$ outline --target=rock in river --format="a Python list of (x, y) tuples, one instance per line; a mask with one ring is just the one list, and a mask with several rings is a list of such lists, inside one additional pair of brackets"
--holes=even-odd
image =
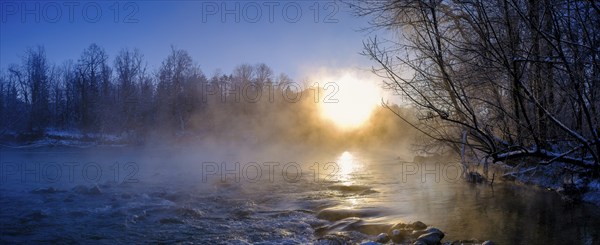
[(383, 243), (381, 243), (372, 241), (368, 241), (368, 242), (361, 243), (360, 245), (379, 245)]
[(318, 241), (314, 244), (321, 245), (341, 245), (348, 244), (348, 239), (346, 236), (338, 234), (328, 234), (321, 238), (317, 240)]
[(417, 238), (417, 242), (414, 243), (417, 244), (436, 245), (438, 245), (443, 238), (444, 237), (444, 233), (440, 230), (432, 227), (433, 228), (429, 228), (425, 231), (426, 233), (422, 235)]
[(406, 230), (423, 230), (427, 228), (427, 225), (420, 221), (416, 221), (410, 224), (404, 223), (398, 223), (392, 226), (388, 232), (389, 233), (391, 233), (393, 229)]
[(75, 186), (72, 190), (77, 193), (81, 194), (92, 195), (98, 195), (102, 194), (102, 192), (98, 185), (94, 185), (93, 187), (89, 188), (85, 186), (81, 185), (77, 185), (79, 186)]
[(419, 230), (426, 229), (427, 227), (428, 226), (423, 223), (424, 222), (418, 221), (413, 222), (410, 226), (414, 229), (417, 230)]
[(408, 236), (410, 231), (406, 230), (393, 229), (391, 233), (391, 240), (395, 243), (400, 243), (404, 241)]
[(36, 194), (52, 194), (62, 192), (64, 192), (53, 187), (48, 187), (46, 188), (38, 188), (34, 190), (31, 191), (31, 193)]
[(431, 227), (427, 229), (426, 228), (425, 233), (435, 233), (439, 234), (442, 239), (445, 235), (442, 231), (434, 227)]
[(390, 239), (390, 238), (387, 233), (381, 233), (376, 237), (375, 242), (380, 243), (387, 243)]

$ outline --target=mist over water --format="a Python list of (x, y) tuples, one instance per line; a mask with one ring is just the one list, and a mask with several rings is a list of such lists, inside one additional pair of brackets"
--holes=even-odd
[(342, 234), (355, 242), (371, 239), (380, 232), (386, 232), (393, 224), (420, 221), (443, 230), (448, 241), (473, 238), (493, 239), (501, 244), (542, 244), (570, 242), (585, 244), (598, 239), (599, 222), (589, 217), (600, 217), (596, 209), (584, 205), (573, 208), (566, 207), (555, 193), (515, 184), (478, 185), (467, 183), (460, 177), (460, 164), (450, 161), (412, 162), (412, 156), (388, 150), (363, 150), (356, 148), (325, 150), (299, 144), (274, 146), (269, 149), (210, 146), (199, 144), (182, 146), (110, 147), (77, 148), (67, 147), (47, 147), (31, 149), (2, 149), (2, 172), (0, 221), (3, 242), (42, 242), (63, 241), (100, 243), (149, 242), (252, 243), (312, 243), (329, 234)]

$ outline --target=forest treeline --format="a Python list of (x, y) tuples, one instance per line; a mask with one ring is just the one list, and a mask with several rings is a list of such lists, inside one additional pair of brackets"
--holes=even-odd
[(142, 53), (136, 49), (122, 49), (112, 60), (99, 45), (90, 44), (76, 61), (69, 60), (59, 65), (52, 64), (47, 58), (43, 46), (27, 49), (20, 64), (11, 64), (0, 76), (0, 134), (4, 140), (32, 140), (43, 138), (47, 131), (60, 131), (75, 132), (85, 135), (115, 135), (123, 137), (130, 141), (140, 143), (151, 137), (162, 138), (168, 137), (228, 140), (278, 140), (316, 142), (328, 141), (332, 143), (337, 137), (354, 138), (356, 142), (382, 137), (392, 139), (400, 134), (397, 122), (385, 116), (381, 108), (375, 112), (378, 127), (367, 127), (342, 136), (331, 123), (325, 122), (319, 117), (314, 88), (306, 88), (283, 73), (276, 75), (272, 69), (264, 63), (237, 65), (230, 75), (217, 72), (209, 78), (204, 74), (187, 51), (172, 47), (170, 53), (155, 72), (148, 70)]
[(389, 87), (408, 98), (419, 113), (419, 123), (413, 125), (432, 139), (432, 145), (444, 145), (468, 159), (474, 158), (485, 166), (489, 163), (501, 161), (513, 166), (548, 165), (559, 162), (568, 164), (565, 168), (575, 171), (593, 169), (600, 173), (600, 8), (598, 1), (576, 0), (491, 0), (453, 1), (424, 0), (419, 1), (375, 1), (351, 2), (358, 15), (371, 17), (372, 28), (383, 28), (396, 33), (392, 40), (372, 39), (365, 42), (365, 55), (377, 62), (375, 72), (387, 78)]

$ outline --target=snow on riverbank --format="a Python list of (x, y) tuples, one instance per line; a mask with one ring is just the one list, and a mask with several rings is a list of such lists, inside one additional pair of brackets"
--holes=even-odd
[(59, 130), (49, 129), (45, 133), (37, 135), (25, 135), (13, 133), (5, 133), (0, 140), (0, 145), (4, 147), (15, 148), (30, 148), (50, 146), (63, 146), (83, 148), (101, 145), (116, 146), (124, 146), (132, 143), (131, 137), (126, 134), (117, 135), (113, 134), (87, 133), (82, 133), (78, 131), (68, 130)]
[[(600, 206), (600, 180), (591, 177), (586, 174), (577, 172), (583, 172), (583, 170), (568, 164), (557, 162), (548, 165), (538, 164), (538, 165), (522, 163), (512, 167), (502, 162), (497, 162), (489, 165), (487, 180), (513, 181), (519, 183), (536, 186), (545, 189), (557, 192), (565, 200), (571, 202), (583, 201)], [(483, 168), (482, 164), (474, 163), (469, 167), (480, 173), (484, 174)]]

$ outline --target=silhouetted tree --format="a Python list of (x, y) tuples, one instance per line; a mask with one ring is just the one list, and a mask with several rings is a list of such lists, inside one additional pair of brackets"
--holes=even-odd
[(77, 86), (79, 106), (78, 111), (81, 128), (87, 131), (99, 131), (101, 124), (101, 112), (100, 103), (105, 100), (100, 97), (106, 92), (108, 85), (108, 81), (110, 74), (107, 63), (108, 57), (104, 50), (96, 44), (92, 44), (84, 50), (78, 62), (77, 69)]
[(419, 124), (413, 125), (425, 134), (463, 154), (465, 147), (487, 167), (488, 159), (510, 163), (512, 159), (541, 159), (541, 164), (550, 164), (558, 160), (587, 169), (599, 169), (600, 139), (599, 135), (598, 92), (600, 32), (598, 7), (591, 1), (565, 1), (561, 0), (533, 1), (448, 1), (424, 0), (420, 1), (378, 1), (352, 2), (359, 15), (372, 16), (373, 27), (392, 29), (398, 39), (387, 43), (374, 38), (365, 43), (365, 53), (379, 64), (374, 71), (387, 79), (389, 87), (408, 98), (418, 110)]

